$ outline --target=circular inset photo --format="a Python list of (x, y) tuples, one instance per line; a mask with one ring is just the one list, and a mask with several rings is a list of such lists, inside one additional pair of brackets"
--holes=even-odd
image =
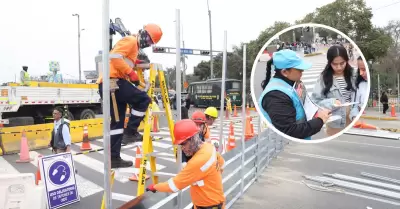
[(370, 88), (368, 65), (362, 53), (356, 44), (345, 34), (331, 27), (319, 24), (300, 24), (283, 30), (268, 40), (260, 51), (253, 65), (251, 76), (251, 86), (252, 98), (259, 115), (270, 128), (280, 135), (293, 141), (307, 143), (318, 143), (328, 141), (339, 136), (354, 126), (362, 114), (367, 105)]

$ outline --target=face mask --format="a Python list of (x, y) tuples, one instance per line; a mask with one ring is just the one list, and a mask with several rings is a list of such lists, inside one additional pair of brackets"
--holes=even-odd
[(143, 49), (144, 48), (150, 47), (152, 43), (151, 39), (148, 33), (144, 30), (140, 30), (139, 33), (139, 47)]

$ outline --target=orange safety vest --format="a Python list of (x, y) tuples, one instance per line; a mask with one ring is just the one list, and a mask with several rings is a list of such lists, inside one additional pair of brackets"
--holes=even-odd
[(204, 137), (204, 139), (206, 142), (210, 140), (210, 130), (207, 124), (205, 124), (205, 128), (203, 129), (205, 129), (203, 133)]
[(209, 143), (203, 143), (202, 147), (193, 156), (187, 163), (187, 165), (177, 175), (165, 182), (154, 185), (156, 190), (162, 192), (177, 192), (191, 185), (190, 194), (192, 199), (193, 205), (198, 206), (207, 207), (217, 205), (225, 202), (225, 198), (223, 189), (221, 169), (224, 165), (225, 161), (216, 151), (213, 145)]
[[(127, 36), (119, 40), (111, 51), (109, 56), (110, 60), (110, 78), (123, 78), (127, 79), (128, 77), (127, 75), (133, 71), (134, 63), (136, 62), (139, 51), (137, 40), (136, 36)], [(100, 75), (96, 83), (101, 83), (104, 76)]]

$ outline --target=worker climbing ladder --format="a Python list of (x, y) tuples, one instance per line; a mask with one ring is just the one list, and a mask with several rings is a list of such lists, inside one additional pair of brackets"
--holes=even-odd
[[(144, 194), (146, 183), (145, 185), (147, 171), (146, 170), (147, 162), (150, 161), (151, 177), (154, 184), (158, 183), (158, 178), (161, 173), (158, 173), (156, 169), (156, 153), (154, 153), (153, 144), (152, 145), (153, 138), (151, 135), (152, 119), (151, 121), (152, 116), (165, 112), (158, 111), (160, 112), (153, 111), (153, 107), (152, 105), (153, 99), (153, 95), (155, 91), (155, 82), (157, 74), (158, 74), (159, 83), (166, 116), (168, 121), (169, 130), (169, 134), (171, 137), (172, 145), (174, 141), (173, 129), (174, 131), (174, 123), (170, 106), (170, 101), (168, 95), (168, 91), (163, 69), (161, 65), (152, 63), (148, 65), (144, 64), (142, 65), (138, 65), (136, 70), (142, 83), (147, 83), (148, 87), (147, 92), (152, 101), (147, 110), (143, 121), (144, 133), (143, 131), (142, 153), (142, 157), (140, 165), (138, 183), (137, 196)], [(145, 68), (149, 68), (149, 76), (148, 83), (144, 81), (143, 69), (147, 69)], [(178, 147), (174, 146), (174, 153), (177, 157), (177, 148)]]

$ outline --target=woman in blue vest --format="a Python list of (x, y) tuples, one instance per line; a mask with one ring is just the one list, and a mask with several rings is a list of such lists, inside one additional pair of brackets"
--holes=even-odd
[[(307, 121), (303, 105), (294, 87), (296, 83), (300, 81), (303, 71), (310, 69), (312, 65), (302, 60), (294, 51), (285, 49), (274, 53), (272, 58), (267, 62), (266, 77), (262, 84), (263, 91), (259, 100), (259, 106), (263, 115), (276, 129), (289, 136), (300, 139), (311, 140), (311, 136), (319, 132), (330, 116), (330, 112), (327, 110), (319, 110), (316, 118)], [(272, 64), (274, 67), (275, 74), (271, 79)]]
[(329, 136), (335, 135), (341, 131), (351, 123), (350, 114), (350, 106), (341, 107), (341, 104), (352, 102), (356, 87), (355, 86), (355, 82), (357, 75), (357, 71), (352, 68), (349, 63), (349, 57), (345, 47), (338, 45), (334, 45), (329, 48), (327, 52), (327, 63), (325, 68), (322, 72), (315, 85), (311, 97), (313, 101), (314, 101), (320, 106), (327, 109), (332, 110), (332, 115), (339, 116), (340, 119), (335, 120), (327, 124), (326, 129), (326, 134)]

